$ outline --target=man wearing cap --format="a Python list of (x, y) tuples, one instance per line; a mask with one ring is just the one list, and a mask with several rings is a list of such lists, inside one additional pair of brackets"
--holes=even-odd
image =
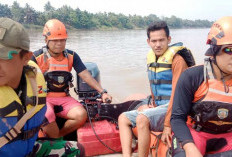
[[(47, 141), (55, 146), (59, 145), (58, 150), (53, 150), (51, 151), (51, 148), (47, 148), (46, 141), (38, 141), (34, 147), (35, 142), (37, 138), (39, 130), (44, 120), (46, 109), (46, 84), (43, 75), (36, 64), (32, 61), (29, 61), (32, 55), (29, 51), (30, 43), (29, 37), (22, 25), (8, 18), (0, 18), (0, 157), (20, 157), (31, 156), (54, 155), (58, 155), (58, 151), (64, 156), (71, 153), (75, 156), (84, 156), (84, 151), (79, 151), (80, 145), (75, 142), (59, 141)], [(50, 150), (39, 154), (43, 150), (49, 150)]]
[(0, 120), (0, 156), (26, 156), (31, 152), (35, 142), (39, 128), (43, 121), (46, 108), (46, 93), (44, 92), (46, 89), (46, 85), (42, 74), (37, 65), (33, 61), (28, 62), (33, 54), (29, 50), (30, 42), (29, 37), (22, 25), (8, 18), (0, 18)]

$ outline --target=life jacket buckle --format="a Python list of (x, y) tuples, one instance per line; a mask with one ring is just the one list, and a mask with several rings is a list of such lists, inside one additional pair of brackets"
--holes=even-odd
[(155, 100), (157, 101), (161, 101), (162, 99), (162, 97), (160, 96), (155, 96)]
[(29, 134), (32, 134), (29, 132), (23, 132), (22, 135), (23, 133), (22, 140), (27, 140), (29, 138)]
[(8, 131), (4, 136), (8, 141), (10, 141), (19, 135), (19, 131), (17, 131), (17, 129), (13, 127), (13, 128)]
[(153, 84), (158, 85), (156, 84), (160, 84), (159, 80), (155, 79), (153, 80)]
[(31, 138), (39, 131), (40, 127), (41, 126), (38, 126), (30, 130), (24, 131), (20, 134), (22, 134), (21, 138), (22, 136), (22, 140), (26, 140)]
[(198, 124), (194, 124), (192, 128), (196, 130), (198, 132), (202, 130), (202, 126)]
[(36, 102), (36, 97), (35, 96), (29, 97), (27, 95), (26, 100), (26, 105), (32, 104), (30, 105), (35, 106)]
[(66, 88), (65, 90), (64, 88), (64, 92), (65, 92), (67, 96), (70, 96), (69, 89), (70, 88)]
[(73, 83), (69, 81), (69, 85), (71, 89), (72, 88), (74, 87)]
[(159, 64), (156, 62), (152, 62), (154, 63), (150, 63), (149, 66), (150, 67), (158, 67)]

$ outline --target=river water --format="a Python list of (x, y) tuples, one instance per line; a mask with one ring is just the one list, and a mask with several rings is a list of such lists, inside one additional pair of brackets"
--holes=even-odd
[[(129, 95), (137, 93), (149, 94), (150, 92), (146, 69), (146, 55), (150, 48), (149, 47), (146, 41), (146, 30), (124, 30), (102, 31), (81, 31), (68, 31), (69, 39), (68, 37), (66, 48), (77, 52), (81, 58), (83, 62), (95, 62), (100, 70), (101, 84), (104, 88), (108, 90), (109, 94), (113, 96), (113, 102), (121, 102)], [(204, 53), (208, 47), (206, 44), (206, 39), (209, 29), (171, 29), (170, 34), (172, 38), (171, 44), (178, 42), (183, 42), (185, 46), (191, 49), (197, 64), (203, 64)], [(42, 47), (45, 43), (42, 34), (42, 30), (36, 30), (30, 29), (29, 31), (31, 42), (31, 50), (34, 51)]]

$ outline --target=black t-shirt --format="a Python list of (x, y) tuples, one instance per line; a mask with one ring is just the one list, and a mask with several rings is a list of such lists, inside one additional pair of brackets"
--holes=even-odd
[(171, 126), (173, 131), (175, 135), (179, 141), (180, 142), (190, 141), (193, 140), (192, 136), (186, 124), (188, 114), (189, 115), (192, 108), (194, 97), (194, 95), (197, 90), (204, 80), (204, 70), (203, 65), (199, 65), (201, 66), (196, 66), (188, 69), (183, 72), (180, 77), (176, 86), (175, 94), (174, 97), (172, 113), (171, 118)]

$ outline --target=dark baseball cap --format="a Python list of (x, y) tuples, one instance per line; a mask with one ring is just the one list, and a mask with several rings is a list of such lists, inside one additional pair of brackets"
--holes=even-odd
[(30, 41), (29, 36), (24, 27), (19, 23), (8, 18), (0, 18), (0, 58), (3, 59), (12, 59), (12, 53), (14, 53), (18, 54), (22, 49), (27, 50), (29, 51), (30, 45)]

